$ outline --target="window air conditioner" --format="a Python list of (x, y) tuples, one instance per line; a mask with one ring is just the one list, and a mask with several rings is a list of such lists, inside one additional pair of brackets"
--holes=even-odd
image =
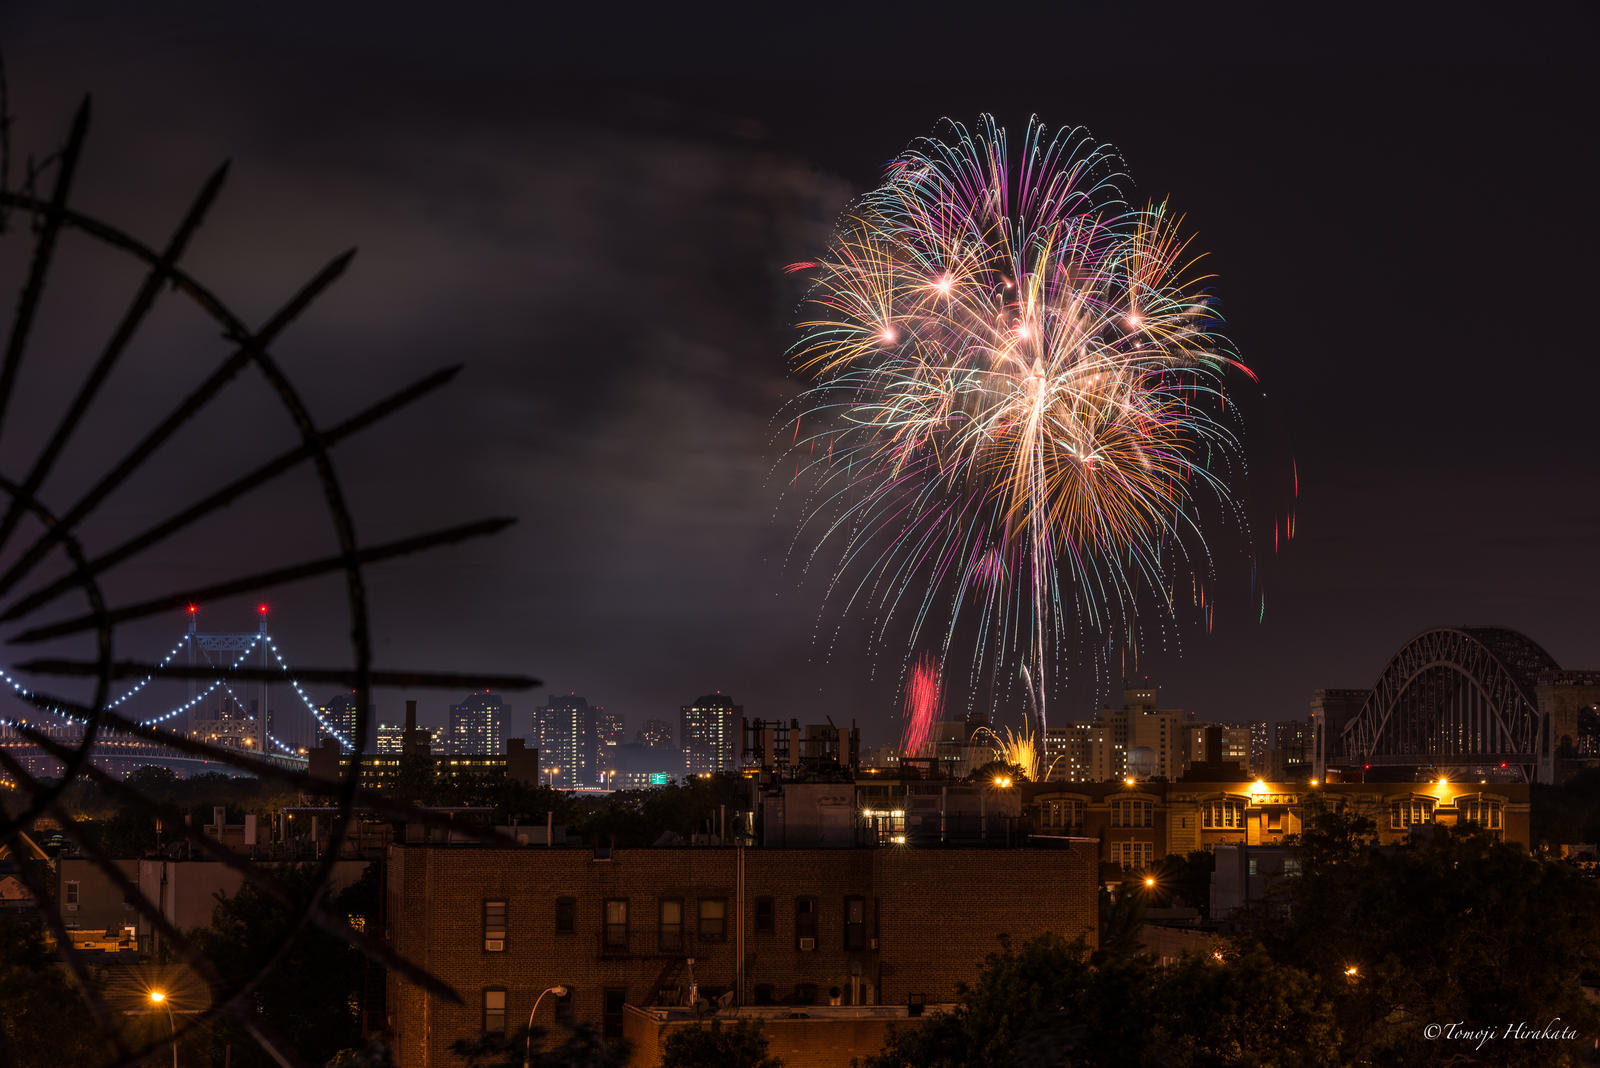
[(815, 951), (816, 939), (813, 937), (803, 937), (799, 939), (799, 947), (801, 951)]
[(74, 912), (78, 911), (79, 907), (77, 904), (67, 904), (64, 909), (69, 912)]
[(491, 952), (502, 952), (505, 948), (505, 942), (501, 939), (494, 939), (490, 940), (485, 940), (485, 950)]

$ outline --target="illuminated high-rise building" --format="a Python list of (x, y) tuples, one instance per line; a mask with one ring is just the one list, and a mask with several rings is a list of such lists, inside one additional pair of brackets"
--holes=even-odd
[(619, 713), (609, 712), (598, 706), (595, 710), (595, 720), (598, 785), (612, 787), (611, 773), (616, 770), (615, 756), (618, 749), (626, 740), (622, 717)]
[(503, 754), (507, 722), (511, 711), (498, 694), (485, 690), (474, 692), (461, 703), (450, 707), (448, 736), (451, 753), (463, 755), (486, 755), (495, 756)]
[(357, 749), (361, 747), (361, 739), (356, 736), (356, 720), (357, 706), (354, 691), (338, 693), (318, 709), (322, 722), (317, 725), (318, 740), (333, 736), (333, 732)]
[[(1157, 708), (1157, 690), (1144, 688), (1123, 690), (1124, 705), (1120, 708), (1099, 710), (1095, 723), (1111, 728), (1110, 776), (1116, 778), (1132, 775), (1143, 778), (1175, 779), (1183, 768), (1182, 732), (1182, 711)], [(1136, 748), (1145, 752), (1140, 755), (1149, 765), (1129, 764)]]
[(546, 706), (537, 710), (534, 715), (535, 740), (540, 752), (541, 782), (563, 789), (600, 786), (597, 717), (604, 714), (604, 708), (590, 706), (583, 696), (570, 693), (566, 695), (551, 694)]
[(681, 707), (679, 739), (684, 753), (685, 774), (696, 775), (735, 769), (734, 746), (739, 737), (739, 721), (744, 707), (734, 704), (730, 697), (719, 692), (702, 696), (690, 704)]

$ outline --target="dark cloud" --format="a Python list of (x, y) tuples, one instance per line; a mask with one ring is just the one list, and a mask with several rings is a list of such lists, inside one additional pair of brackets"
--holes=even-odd
[[(1210, 716), (1298, 716), (1314, 687), (1367, 684), (1405, 637), (1434, 623), (1497, 622), (1522, 628), (1570, 667), (1600, 664), (1594, 529), (1593, 367), (1575, 319), (1594, 225), (1581, 210), (1594, 161), (1579, 102), (1593, 97), (1570, 34), (1531, 18), (1421, 25), (1393, 11), (1374, 37), (1347, 20), (1305, 36), (1272, 19), (1235, 27), (1197, 18), (1131, 24), (1110, 10), (1076, 14), (1077, 44), (1032, 63), (1032, 47), (990, 64), (981, 43), (910, 21), (895, 38), (796, 11), (787, 30), (708, 20), (682, 40), (651, 39), (664, 14), (598, 34), (567, 16), (365, 14), (290, 7), (259, 14), (194, 9), (7, 12), (4, 39), (18, 146), (38, 151), (57, 142), (81, 91), (97, 94), (79, 202), (158, 243), (213, 165), (234, 159), (227, 189), (187, 262), (254, 323), (337, 252), (360, 247), (351, 270), (277, 349), (316, 417), (329, 422), (445, 362), (468, 364), (449, 392), (336, 453), (364, 540), (380, 540), (484, 514), (517, 514), (520, 525), (497, 540), (373, 571), (381, 663), (530, 672), (642, 720), (719, 686), (761, 715), (860, 717), (872, 738), (886, 738), (900, 663), (860, 655), (875, 621), (840, 621), (824, 606), (823, 579), (787, 557), (796, 517), (783, 497), (773, 419), (796, 389), (783, 370), (796, 292), (782, 265), (817, 253), (839, 208), (907, 141), (944, 114), (1085, 123), (1125, 151), (1141, 197), (1171, 195), (1212, 255), (1236, 339), (1270, 396), (1249, 413), (1253, 519), (1265, 530), (1299, 460), (1298, 540), (1278, 553), (1256, 532), (1265, 619), (1236, 554), (1219, 579), (1217, 630), (1151, 622), (1141, 665), (1172, 703)], [(327, 551), (332, 536), (314, 482), (303, 475), (145, 557), (109, 584), (123, 598)], [(66, 502), (226, 349), (193, 309), (167, 299), (48, 490)], [(250, 377), (100, 513), (85, 535), (102, 543), (293, 439), (280, 405)], [(28, 367), (30, 395), (59, 398), (114, 321), (139, 274), (79, 244), (70, 281), (46, 305), (50, 357)], [(274, 597), (286, 650), (301, 662), (339, 659), (345, 627), (337, 585), (325, 582)], [(1132, 666), (1117, 660), (1064, 683), (1053, 716), (1081, 715)], [(42, 401), (14, 412), (0, 444), (7, 473), (59, 410)], [(8, 235), (0, 284), (14, 293), (27, 249)], [(165, 622), (129, 636), (165, 649)], [(380, 714), (395, 716), (399, 695), (381, 694)], [(451, 695), (424, 697), (435, 719)]]

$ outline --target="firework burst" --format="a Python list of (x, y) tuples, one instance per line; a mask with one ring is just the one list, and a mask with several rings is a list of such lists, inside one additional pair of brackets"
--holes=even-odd
[(906, 687), (905, 716), (901, 741), (902, 757), (919, 758), (928, 756), (935, 723), (939, 720), (943, 705), (942, 678), (938, 661), (930, 654), (926, 654), (913, 665)]
[(1044, 742), (1047, 666), (1076, 627), (1109, 633), (1145, 598), (1173, 614), (1177, 572), (1209, 559), (1195, 509), (1201, 495), (1235, 512), (1227, 482), (1237, 450), (1223, 387), (1230, 368), (1249, 374), (1233, 355), (1178, 218), (1163, 203), (1131, 208), (1121, 193), (1115, 152), (1076, 129), (1051, 135), (1031, 122), (1014, 160), (1003, 131), (987, 118), (973, 131), (952, 123), (945, 139), (920, 139), (888, 167), (883, 182), (846, 212), (828, 255), (801, 268), (814, 280), (790, 359), (809, 384), (796, 423), (797, 474), (813, 494), (802, 536), (842, 549), (834, 581), (850, 613), (871, 611), (882, 635), (893, 618), (909, 609), (912, 642), (926, 626), (942, 626), (946, 663), (960, 618), (972, 616), (981, 632), (973, 664), (1014, 662), (1025, 680), (1031, 714), (1022, 736), (1035, 751)]

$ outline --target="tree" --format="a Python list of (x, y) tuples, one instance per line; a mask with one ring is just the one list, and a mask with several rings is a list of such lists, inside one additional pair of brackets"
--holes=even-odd
[(1270, 1066), (1291, 1064), (1313, 1068), (1346, 1064), (1331, 1004), (1321, 998), (1315, 981), (1303, 971), (1278, 964), (1258, 946), (1233, 957), (1190, 956), (1160, 973), (1157, 1002), (1150, 1011), (1152, 1029), (1149, 1044), (1163, 1064), (1175, 1066)]
[(989, 762), (975, 769), (966, 777), (968, 782), (981, 783), (992, 783), (998, 778), (1007, 778), (1013, 783), (1024, 783), (1030, 781), (1021, 765), (998, 759)]
[(963, 990), (955, 1010), (929, 1018), (920, 1028), (897, 1029), (881, 1054), (867, 1060), (868, 1068), (1058, 1068), (1062, 1065), (1191, 1068), (1202, 1066), (1300, 1064), (1313, 1066), (1342, 1064), (1330, 1006), (1316, 999), (1314, 982), (1302, 973), (1280, 966), (1259, 950), (1234, 958), (1193, 958), (1163, 969), (1141, 953), (1089, 953), (1085, 945), (1045, 934), (1015, 951), (1006, 943), (1002, 953), (991, 955), (976, 986)]
[(453, 1055), (466, 1061), (468, 1068), (521, 1068), (526, 1062), (533, 1068), (626, 1068), (629, 1048), (625, 1042), (606, 1044), (590, 1024), (580, 1024), (568, 1032), (561, 1044), (545, 1047), (546, 1029), (522, 1027), (508, 1034), (485, 1034), (474, 1040), (456, 1040), (450, 1047)]
[[(345, 941), (308, 923), (294, 931), (301, 911), (313, 894), (313, 871), (310, 865), (280, 870), (276, 875), (286, 884), (293, 906), (278, 901), (254, 882), (246, 882), (233, 897), (219, 896), (211, 925), (189, 935), (230, 986), (251, 979), (267, 960), (277, 960), (258, 982), (248, 1005), (272, 1033), (282, 1038), (302, 1060), (317, 1064), (360, 1044), (359, 1002), (366, 964), (365, 954)], [(372, 864), (355, 884), (327, 897), (333, 914), (363, 925), (378, 915), (378, 864)], [(219, 1016), (213, 1036), (220, 1060), (222, 1047), (232, 1045), (232, 1063), (239, 1068), (275, 1064), (234, 1016)]]
[(106, 1060), (111, 1049), (101, 1042), (98, 1029), (82, 997), (46, 947), (37, 923), (31, 918), (14, 912), (0, 912), (0, 1065), (94, 1064)]
[(1146, 957), (1128, 956), (1108, 959), (1100, 969), (1090, 965), (1087, 945), (1047, 933), (1015, 951), (1003, 937), (1001, 953), (989, 955), (977, 985), (962, 988), (955, 1009), (929, 1017), (918, 1027), (894, 1029), (882, 1053), (867, 1060), (868, 1068), (1028, 1068), (1077, 1064), (1137, 1064), (1144, 1041), (1145, 1008), (1150, 1002), (1156, 970)]
[(676, 1029), (668, 1034), (663, 1050), (662, 1068), (704, 1068), (709, 1065), (721, 1068), (782, 1068), (782, 1060), (768, 1055), (768, 1044), (760, 1020), (741, 1020), (726, 1028), (721, 1020), (713, 1020), (709, 1025), (697, 1024)]
[[(1519, 1021), (1541, 1027), (1553, 1017), (1591, 1037), (1600, 1029), (1600, 1013), (1582, 994), (1581, 977), (1600, 969), (1600, 888), (1565, 865), (1536, 858), (1476, 831), (1430, 826), (1404, 845), (1379, 849), (1363, 845), (1371, 823), (1349, 813), (1324, 809), (1307, 819), (1302, 877), (1285, 879), (1268, 899), (1245, 913), (1243, 938), (1259, 942), (1278, 965), (1303, 971), (1316, 985), (1316, 998), (1332, 1005), (1348, 1062), (1424, 1063), (1439, 1052), (1422, 1031), (1430, 1022), (1480, 1021), (1500, 1027)], [(1501, 1064), (1577, 1063), (1576, 1042), (1500, 1043), (1491, 1055)]]

